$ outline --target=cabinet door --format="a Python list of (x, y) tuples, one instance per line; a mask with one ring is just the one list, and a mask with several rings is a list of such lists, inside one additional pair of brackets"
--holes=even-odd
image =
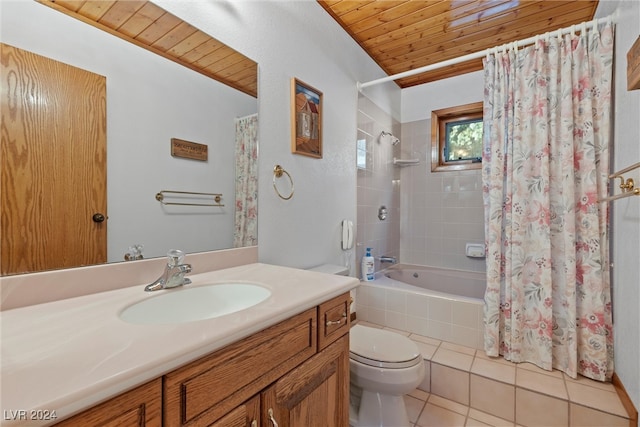
[(164, 427), (193, 426), (207, 426), (234, 410), (241, 404), (259, 393), (265, 388), (316, 353), (317, 343), (316, 309), (315, 307), (228, 346), (165, 375), (164, 380)]
[(260, 424), (260, 396), (255, 396), (255, 397), (241, 405), (210, 426), (212, 427), (258, 427)]
[(349, 411), (349, 338), (348, 334), (340, 338), (320, 352), (284, 376), (262, 393), (261, 409), (262, 427), (334, 427), (347, 427)]
[(57, 426), (70, 426), (133, 427), (162, 427), (162, 379), (159, 378), (125, 393), (61, 422)]

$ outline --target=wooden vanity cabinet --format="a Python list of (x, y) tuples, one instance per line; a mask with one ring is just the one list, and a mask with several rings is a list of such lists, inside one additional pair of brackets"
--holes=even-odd
[(64, 427), (79, 426), (126, 427), (162, 427), (162, 378), (158, 378), (120, 395), (61, 422), (55, 425)]
[(256, 396), (242, 404), (220, 419), (212, 424), (211, 427), (260, 427), (260, 416), (261, 412), (260, 403), (260, 396)]
[(278, 380), (261, 394), (262, 427), (341, 427), (348, 427), (349, 403), (349, 337), (345, 335), (338, 339), (314, 356)]
[[(233, 427), (237, 426), (262, 427), (341, 427), (348, 427), (349, 377), (349, 340), (348, 335), (350, 320), (348, 314), (349, 294), (346, 293), (185, 366), (164, 376), (164, 425), (169, 426), (200, 426)], [(260, 404), (259, 414), (251, 416), (257, 397)]]
[[(289, 372), (259, 394), (210, 425), (217, 427), (287, 427), (348, 427), (349, 370), (348, 351), (349, 343), (348, 336), (343, 336), (323, 350)], [(195, 425), (202, 425), (199, 421)]]
[(316, 353), (317, 347), (316, 307), (306, 311), (195, 361), (165, 375), (164, 386), (164, 426), (207, 426), (220, 418), (259, 393), (263, 389)]
[(349, 333), (350, 320), (348, 315), (349, 297), (348, 292), (194, 361), (144, 385), (79, 414), (59, 424), (66, 426), (198, 426), (233, 427), (347, 427), (349, 411)]
[(343, 294), (323, 303), (318, 306), (318, 346), (321, 350), (334, 341), (348, 332), (350, 328), (350, 298), (349, 294)]

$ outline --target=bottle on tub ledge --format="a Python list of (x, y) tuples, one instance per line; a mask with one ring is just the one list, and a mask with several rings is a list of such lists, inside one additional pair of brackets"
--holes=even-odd
[(364, 257), (362, 259), (361, 272), (362, 270), (362, 280), (366, 281), (370, 281), (374, 280), (375, 272), (375, 265), (374, 258), (371, 254), (371, 248), (366, 248), (366, 252)]

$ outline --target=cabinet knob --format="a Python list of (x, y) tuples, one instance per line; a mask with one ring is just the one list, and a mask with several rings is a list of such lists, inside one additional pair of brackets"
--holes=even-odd
[(92, 220), (97, 223), (101, 223), (102, 222), (106, 219), (104, 215), (101, 213), (96, 213), (92, 216)]
[(269, 419), (273, 426), (274, 427), (278, 427), (278, 423), (276, 421), (273, 416), (273, 410), (274, 409), (270, 408), (268, 410), (268, 415)]
[(258, 427), (258, 425), (257, 420), (252, 420), (251, 425), (250, 423), (250, 427)]

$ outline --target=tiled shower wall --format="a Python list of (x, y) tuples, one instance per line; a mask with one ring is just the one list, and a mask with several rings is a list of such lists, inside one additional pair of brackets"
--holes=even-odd
[[(366, 97), (360, 96), (358, 104), (358, 140), (365, 141), (366, 153), (366, 165), (358, 169), (357, 190), (356, 272), (361, 278), (360, 263), (366, 247), (371, 247), (376, 261), (376, 272), (389, 266), (380, 264), (378, 258), (383, 255), (396, 256), (401, 263), (422, 265), (471, 271), (485, 271), (485, 259), (469, 258), (465, 255), (465, 243), (484, 243), (484, 225), (481, 174), (480, 170), (444, 172), (431, 172), (431, 120), (422, 120), (400, 124)], [(399, 167), (393, 164), (393, 157), (403, 159), (419, 159), (419, 164)], [(391, 132), (402, 141), (394, 147), (389, 137), (380, 137), (382, 131)], [(381, 206), (387, 207), (387, 220), (378, 220), (378, 211)]]
[[(358, 140), (363, 141), (359, 147), (363, 150), (360, 157), (366, 159), (366, 163), (358, 168), (357, 179), (356, 273), (361, 277), (360, 263), (367, 247), (372, 247), (372, 254), (376, 259), (376, 271), (386, 268), (388, 264), (381, 266), (378, 257), (383, 256), (392, 256), (399, 257), (400, 253), (400, 169), (393, 166), (393, 157), (399, 155), (400, 144), (393, 146), (389, 136), (380, 137), (382, 131), (390, 132), (400, 138), (400, 124), (366, 97), (360, 95), (358, 103)], [(387, 218), (383, 220), (378, 219), (378, 211), (381, 206), (385, 206), (387, 210)]]
[(401, 157), (406, 158), (420, 158), (420, 164), (402, 167), (400, 175), (401, 187), (401, 223), (400, 258), (403, 263), (423, 265), (471, 271), (485, 271), (485, 259), (469, 258), (465, 255), (465, 243), (484, 243), (484, 219), (483, 215), (481, 170), (435, 172), (431, 172), (431, 120), (422, 120), (402, 124), (401, 137)]

